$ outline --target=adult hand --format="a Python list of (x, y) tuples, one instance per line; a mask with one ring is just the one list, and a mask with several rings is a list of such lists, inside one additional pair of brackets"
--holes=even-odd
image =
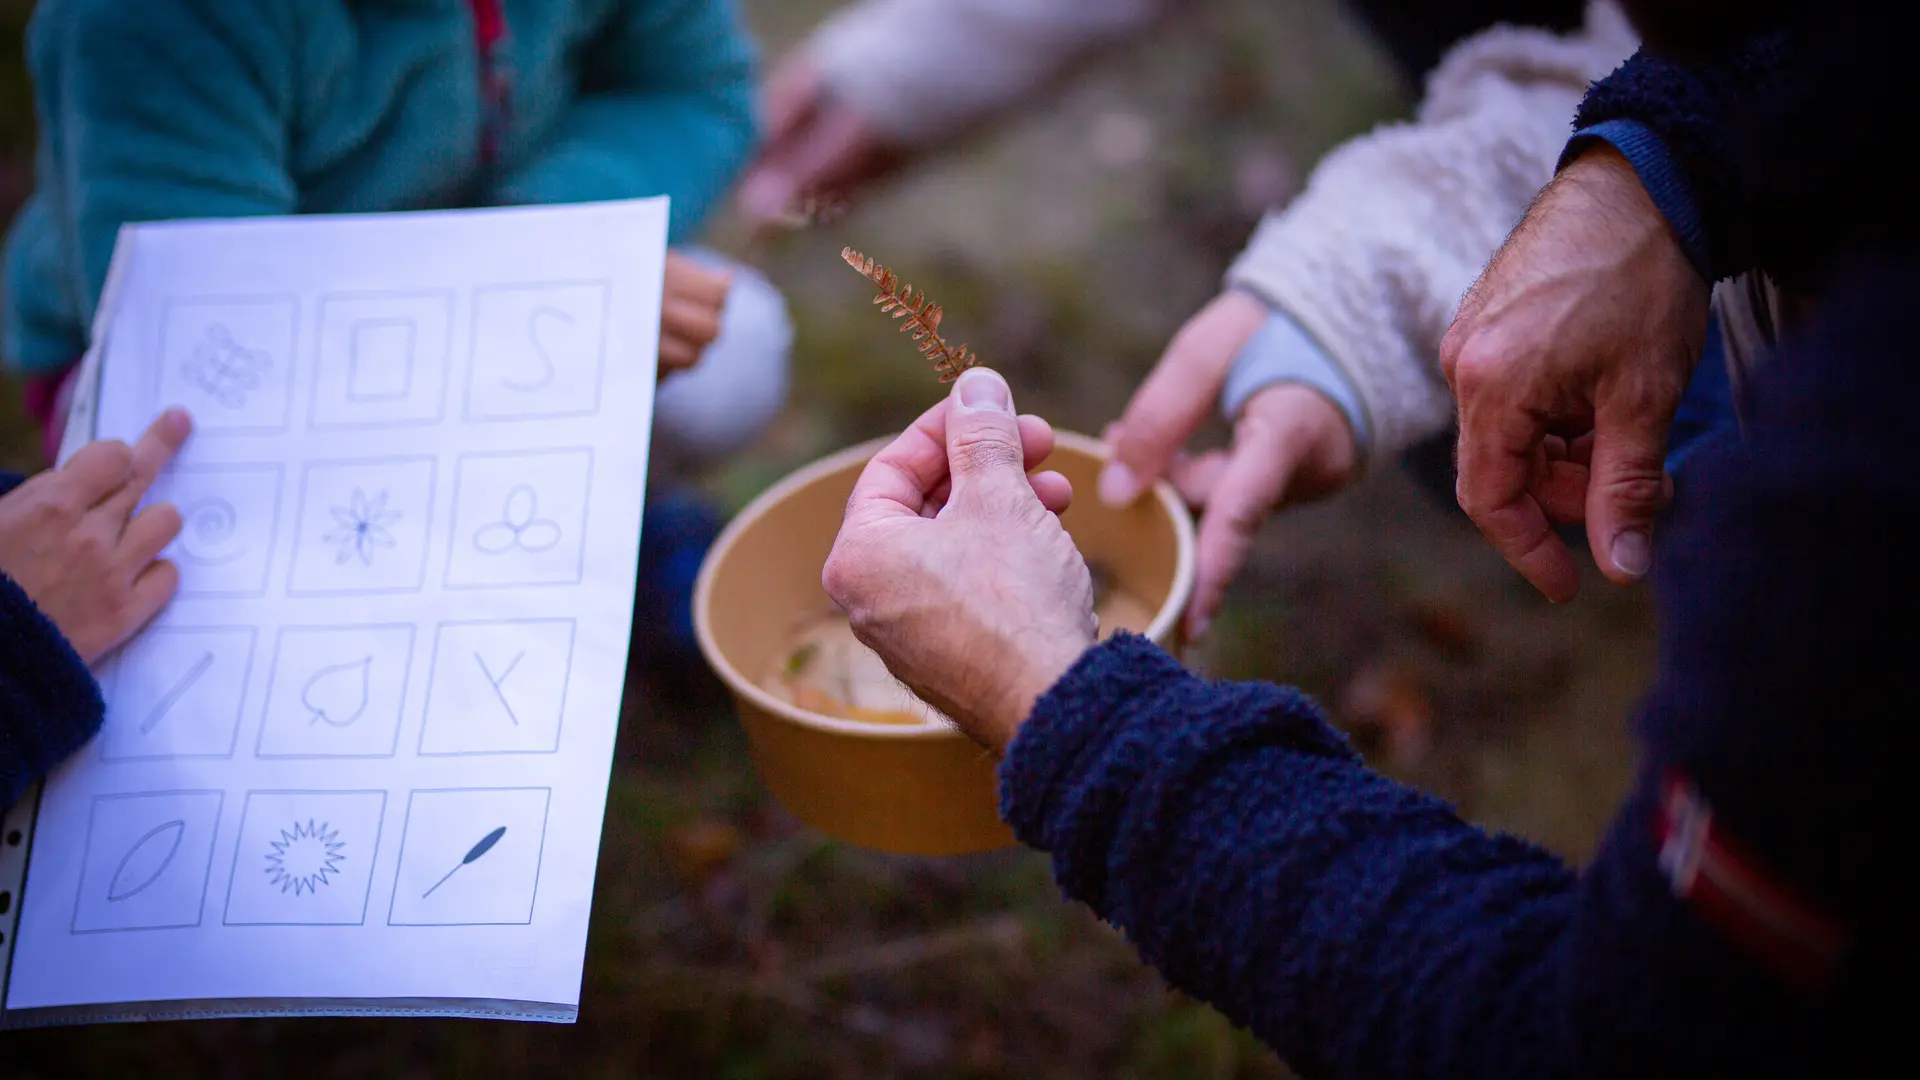
[(886, 143), (868, 118), (832, 94), (803, 46), (783, 57), (764, 85), (762, 111), (768, 129), (763, 147), (743, 178), (737, 198), (738, 208), (749, 221), (762, 227), (786, 219), (804, 195), (842, 200), (855, 188), (890, 172), (906, 158), (901, 150)]
[(1584, 520), (1593, 556), (1607, 578), (1624, 585), (1644, 577), (1651, 565), (1653, 519), (1672, 494), (1663, 466), (1668, 428), (1706, 338), (1709, 292), (1626, 159), (1610, 147), (1596, 147), (1572, 162), (1541, 195), (1469, 292), (1441, 344), (1441, 362), (1460, 409), (1457, 495), (1463, 508), (1510, 563), (1556, 604), (1571, 600), (1578, 590), (1576, 565), (1550, 524)]
[(1196, 543), (1196, 584), (1184, 618), (1190, 639), (1203, 635), (1230, 582), (1243, 565), (1258, 527), (1278, 508), (1327, 494), (1345, 484), (1356, 471), (1357, 449), (1353, 432), (1337, 406), (1319, 391), (1292, 382), (1268, 386), (1247, 399), (1236, 422), (1230, 450), (1187, 456), (1182, 448), (1209, 417), (1236, 356), (1271, 313), (1266, 304), (1247, 293), (1232, 289), (1213, 300), (1182, 327), (1118, 420), (1105, 433), (1114, 455), (1100, 477), (1098, 495), (1109, 506), (1129, 504), (1161, 476), (1168, 476), (1191, 504), (1203, 508)]
[(134, 513), (154, 479), (185, 443), (192, 425), (185, 412), (171, 409), (157, 419), (132, 449), (117, 440), (92, 443), (78, 451), (64, 466), (34, 476), (0, 500), (0, 566), (67, 638), (82, 659), (92, 664), (146, 624), (172, 598), (179, 582), (177, 567), (157, 557), (180, 532), (182, 518), (172, 505), (156, 504)]
[(975, 368), (960, 376), (950, 395), (872, 459), (857, 482), (822, 578), (829, 596), (847, 613), (856, 636), (879, 654), (894, 675), (990, 749), (1003, 749), (1038, 699), (1096, 639), (1097, 627), (1089, 569), (1058, 519), (1073, 495), (1068, 482), (1056, 472), (1025, 473), (1052, 452), (1053, 431), (1042, 419), (1016, 416), (1005, 379), (989, 369)]
[(659, 363), (660, 374), (695, 366), (705, 348), (719, 335), (721, 317), (731, 283), (731, 275), (725, 271), (710, 269), (670, 249), (666, 255)]

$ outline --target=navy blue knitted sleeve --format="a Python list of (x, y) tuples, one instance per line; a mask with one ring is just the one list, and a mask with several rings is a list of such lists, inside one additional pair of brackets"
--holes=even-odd
[[(90, 671), (65, 638), (6, 574), (0, 571), (0, 808), (11, 806), (23, 789), (92, 737), (102, 722), (105, 707)], [(18, 486), (22, 479), (16, 474), (0, 473), (0, 498)]]
[(1304, 1076), (1358, 1078), (1673, 1075), (1678, 1068), (1769, 1075), (1822, 1043), (1802, 999), (1728, 944), (1677, 898), (1662, 870), (1656, 823), (1662, 779), (1672, 763), (1654, 746), (1643, 777), (1584, 876), (1535, 846), (1470, 827), (1439, 801), (1368, 771), (1298, 692), (1265, 684), (1205, 683), (1142, 638), (1121, 636), (1091, 651), (1042, 699), (1010, 749), (1002, 771), (1003, 813), (1024, 842), (1050, 852), (1061, 888), (1116, 926), (1169, 981), (1254, 1031)]
[[(1622, 131), (1615, 121), (1631, 121), (1641, 129), (1644, 138), (1667, 154), (1698, 217), (1698, 236), (1684, 237), (1690, 255), (1709, 281), (1734, 276), (1763, 261), (1767, 222), (1755, 220), (1750, 180), (1736, 142), (1743, 132), (1742, 119), (1758, 99), (1768, 98), (1787, 76), (1791, 50), (1786, 34), (1760, 35), (1705, 62), (1682, 64), (1641, 51), (1589, 90), (1574, 121), (1575, 131)], [(1592, 140), (1579, 136), (1571, 142), (1562, 164)], [(1661, 209), (1674, 205), (1674, 192), (1667, 192)]]
[(1574, 873), (1555, 858), (1520, 841), (1472, 830), (1442, 803), (1372, 773), (1297, 691), (1255, 683), (1208, 684), (1142, 638), (1122, 636), (1091, 651), (1041, 702), (1011, 748), (1003, 770), (1003, 813), (1025, 842), (1051, 852), (1062, 889), (1117, 926), (1170, 981), (1255, 1031), (1305, 1076), (1545, 1076), (1562, 1047), (1556, 1023), (1558, 964), (1546, 961), (1564, 948), (1574, 905)]

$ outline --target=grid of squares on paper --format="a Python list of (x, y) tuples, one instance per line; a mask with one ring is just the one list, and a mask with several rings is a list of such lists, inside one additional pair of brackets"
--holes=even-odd
[[(154, 404), (186, 403), (202, 436), (279, 434), (292, 426), (297, 391), (307, 391), (306, 424), (318, 429), (441, 423), (453, 365), (455, 296), (449, 289), (322, 296), (306, 386), (297, 382), (303, 304), (294, 296), (212, 296), (169, 299), (162, 312)], [(412, 626), (284, 628), (275, 644), (265, 691), (253, 691), (258, 633), (251, 627), (160, 627), (143, 637), (108, 670), (109, 719), (99, 753), (110, 762), (233, 755), (256, 692), (264, 696), (256, 752), (262, 756), (392, 756), (404, 718), (414, 645)], [(285, 585), (290, 594), (378, 594), (418, 590), (424, 583), (438, 476), (433, 458), (309, 463), (292, 506), (283, 506), (284, 469), (276, 464), (220, 464), (170, 469), (150, 496), (181, 508), (185, 527), (167, 554), (181, 566), (183, 597), (258, 598), (268, 594), (276, 562), (288, 551)], [(610, 288), (604, 280), (484, 287), (473, 292), (460, 417), (469, 422), (535, 420), (597, 413), (605, 370)], [(552, 753), (558, 748), (575, 640), (573, 619), (446, 622), (437, 628), (418, 750), (422, 755)], [(249, 792), (242, 810), (223, 917), (227, 923), (361, 923), (384, 815), (385, 792)], [(459, 456), (444, 584), (454, 589), (578, 583), (581, 579), (592, 451), (577, 449)], [(75, 933), (200, 925), (224, 798), (218, 790), (98, 795), (92, 807), (73, 921)], [(412, 792), (406, 813), (413, 835), (416, 807), (426, 820), (455, 808), (509, 820), (485, 858), (460, 865), (469, 881), (442, 897), (401, 895), (431, 858), (424, 841), (403, 862), (388, 916), (395, 924), (530, 922), (550, 791), (531, 789)], [(327, 581), (325, 562), (369, 570), (381, 555), (381, 572)], [(264, 543), (237, 525), (251, 507), (269, 519)], [(290, 912), (283, 897), (331, 897)], [(516, 885), (489, 884), (488, 878), (513, 873)], [(295, 519), (291, 538), (280, 533), (287, 513)], [(356, 634), (381, 638), (349, 649)], [(312, 858), (303, 875), (288, 860)], [(257, 878), (242, 866), (257, 855)], [(464, 712), (493, 722), (459, 722)]]
[[(290, 427), (297, 391), (307, 394), (303, 420), (311, 427), (374, 428), (443, 422), (449, 392), (460, 398), (459, 419), (469, 423), (547, 419), (597, 414), (606, 370), (611, 283), (589, 280), (482, 286), (466, 294), (468, 340), (455, 342), (461, 297), (448, 288), (326, 294), (308, 309), (293, 296), (175, 297), (164, 304), (154, 407), (179, 400), (189, 405), (202, 435), (273, 433)], [(286, 557), (284, 586), (290, 595), (387, 595), (416, 591), (425, 585), (440, 478), (431, 459), (313, 461), (303, 468), (290, 508), (279, 504), (283, 478), (277, 466), (226, 465), (171, 469), (154, 492), (191, 513), (171, 553), (183, 566), (183, 596), (256, 597), (268, 595), (273, 564)], [(460, 458), (451, 496), (458, 510), (445, 546), (447, 588), (574, 584), (581, 580), (587, 493), (592, 481), (592, 453), (584, 448), (469, 455)], [(261, 530), (237, 527), (242, 514), (268, 518), (266, 542), (247, 542)], [(456, 348), (464, 352), (464, 378), (453, 386)], [(311, 345), (304, 362), (297, 354), (303, 334)], [(282, 539), (283, 515), (292, 517), (291, 537)]]

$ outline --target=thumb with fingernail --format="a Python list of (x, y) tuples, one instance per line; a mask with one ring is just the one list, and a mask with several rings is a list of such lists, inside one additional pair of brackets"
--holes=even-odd
[(989, 368), (975, 367), (963, 372), (955, 382), (946, 430), (953, 503), (1001, 488), (1017, 488), (1032, 495), (1025, 473), (1023, 446), (1010, 388), (1002, 376)]

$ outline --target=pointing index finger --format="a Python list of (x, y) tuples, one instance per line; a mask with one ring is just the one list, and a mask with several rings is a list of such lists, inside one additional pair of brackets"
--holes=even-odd
[(185, 410), (170, 408), (153, 422), (131, 450), (132, 469), (128, 478), (120, 487), (101, 502), (102, 508), (123, 516), (130, 514), (147, 492), (159, 474), (181, 450), (192, 431), (192, 422)]

